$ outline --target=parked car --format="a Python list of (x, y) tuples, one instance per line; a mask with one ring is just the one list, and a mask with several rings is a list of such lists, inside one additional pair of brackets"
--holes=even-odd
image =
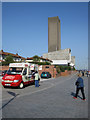
[(51, 78), (51, 74), (48, 72), (42, 72), (41, 77), (42, 78)]
[(5, 71), (2, 71), (2, 76), (4, 76), (6, 74), (7, 70), (3, 70)]

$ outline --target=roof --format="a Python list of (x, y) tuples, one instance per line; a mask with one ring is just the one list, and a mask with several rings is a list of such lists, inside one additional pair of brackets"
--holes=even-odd
[(0, 55), (12, 55), (14, 57), (20, 58), (24, 60), (25, 60), (25, 58), (21, 56), (19, 56), (16, 52), (16, 54), (5, 52), (2, 50), (0, 51)]
[[(39, 57), (39, 59), (46, 60), (51, 62), (53, 61), (47, 58)], [(31, 58), (27, 57), (27, 60), (33, 60), (33, 57), (29, 57)]]

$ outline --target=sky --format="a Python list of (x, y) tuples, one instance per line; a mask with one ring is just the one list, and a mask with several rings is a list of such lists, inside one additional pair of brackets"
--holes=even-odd
[(14, 54), (18, 53), (21, 56), (27, 58), (27, 57), (31, 57), (35, 55), (41, 56), (45, 53), (48, 53), (48, 17), (53, 17), (58, 16), (60, 20), (61, 24), (61, 49), (63, 49), (70, 48), (72, 56), (75, 56), (75, 61), (76, 69), (86, 69), (88, 66), (88, 40), (88, 3), (86, 2), (38, 2), (5, 2), (3, 3), (2, 4), (2, 49), (6, 52), (14, 53)]

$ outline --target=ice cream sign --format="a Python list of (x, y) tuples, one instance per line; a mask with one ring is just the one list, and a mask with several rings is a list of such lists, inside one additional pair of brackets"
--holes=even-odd
[(8, 66), (11, 67), (28, 67), (30, 65), (27, 63), (12, 63)]
[(5, 79), (14, 79), (16, 77), (14, 76), (6, 76)]

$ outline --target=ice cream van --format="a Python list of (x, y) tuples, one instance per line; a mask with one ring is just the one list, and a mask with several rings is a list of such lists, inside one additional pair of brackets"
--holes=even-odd
[(9, 69), (5, 75), (2, 79), (2, 84), (5, 88), (6, 86), (17, 87), (22, 88), (26, 85), (31, 84), (29, 83), (34, 83), (34, 79), (31, 79), (32, 73), (31, 75), (32, 71), (33, 70), (37, 71), (36, 70), (38, 71), (38, 66), (37, 65), (33, 65), (30, 63), (10, 63), (9, 65)]

